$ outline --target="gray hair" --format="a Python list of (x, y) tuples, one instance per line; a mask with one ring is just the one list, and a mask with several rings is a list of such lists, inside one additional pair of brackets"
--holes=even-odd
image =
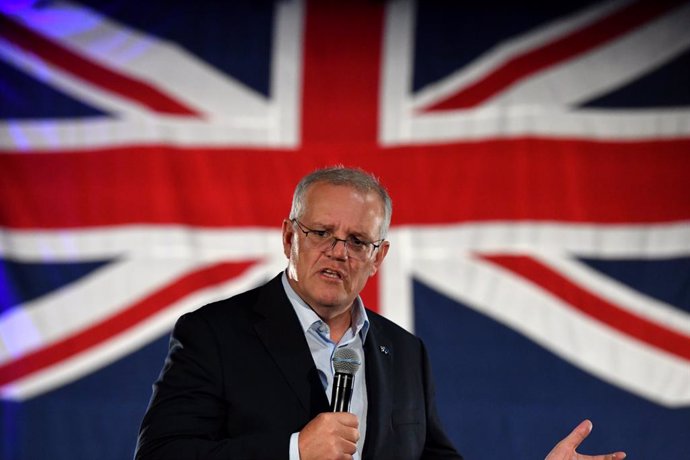
[(325, 183), (335, 185), (349, 186), (363, 193), (376, 192), (381, 199), (384, 206), (384, 214), (379, 236), (382, 239), (386, 238), (390, 224), (392, 213), (392, 201), (388, 193), (375, 176), (359, 168), (350, 168), (339, 165), (316, 170), (302, 178), (295, 189), (292, 202), (291, 211), (289, 217), (291, 219), (300, 219), (304, 212), (304, 203), (305, 195), (309, 187), (317, 183)]

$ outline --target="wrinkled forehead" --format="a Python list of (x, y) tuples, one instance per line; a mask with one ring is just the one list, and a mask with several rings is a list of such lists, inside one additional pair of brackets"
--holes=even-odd
[(376, 191), (358, 188), (354, 186), (325, 183), (314, 183), (306, 191), (301, 215), (320, 221), (317, 223), (346, 222), (353, 226), (366, 228), (367, 233), (378, 233), (383, 222), (385, 212), (383, 200)]
[(304, 200), (304, 207), (306, 208), (322, 201), (326, 201), (335, 196), (341, 197), (346, 196), (350, 198), (355, 203), (364, 202), (373, 209), (381, 213), (384, 213), (384, 203), (382, 198), (375, 190), (359, 187), (349, 184), (337, 184), (326, 182), (315, 182), (308, 187), (305, 191)]

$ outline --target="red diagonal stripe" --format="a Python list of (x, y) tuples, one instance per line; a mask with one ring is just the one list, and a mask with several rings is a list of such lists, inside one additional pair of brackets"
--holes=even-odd
[(173, 115), (198, 116), (198, 112), (164, 93), (147, 83), (122, 74), (77, 54), (63, 46), (0, 14), (0, 34), (12, 43), (36, 55), (53, 66), (71, 74), (78, 79), (87, 81), (92, 85), (114, 94), (121, 98), (128, 99), (157, 113)]
[(425, 111), (463, 109), (475, 107), (512, 85), (529, 76), (591, 50), (627, 33), (667, 12), (682, 2), (672, 1), (662, 1), (656, 2), (638, 1), (588, 26), (541, 47), (510, 59), (487, 76), (438, 103), (424, 109)]
[(511, 271), (530, 281), (564, 301), (571, 307), (604, 324), (629, 336), (681, 358), (690, 361), (690, 337), (665, 327), (617, 306), (601, 298), (573, 282), (559, 273), (539, 262), (527, 256), (493, 255), (495, 256), (481, 256), (481, 258)]
[(0, 385), (4, 385), (49, 367), (64, 360), (69, 359), (93, 347), (106, 342), (174, 303), (194, 291), (216, 285), (236, 277), (256, 263), (254, 260), (244, 262), (220, 263), (203, 268), (185, 275), (122, 311), (82, 331), (76, 333), (44, 348), (35, 351), (0, 367)]

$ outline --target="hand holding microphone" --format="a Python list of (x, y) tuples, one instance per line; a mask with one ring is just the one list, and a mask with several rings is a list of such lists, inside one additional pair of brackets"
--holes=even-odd
[(357, 351), (345, 347), (336, 349), (332, 359), (334, 371), (334, 377), (330, 408), (332, 413), (321, 413), (307, 424), (299, 433), (299, 448), (301, 460), (340, 458), (342, 454), (351, 455), (355, 453), (360, 435), (358, 430), (359, 424), (356, 416), (348, 412), (353, 392), (355, 375), (361, 365), (361, 359)]

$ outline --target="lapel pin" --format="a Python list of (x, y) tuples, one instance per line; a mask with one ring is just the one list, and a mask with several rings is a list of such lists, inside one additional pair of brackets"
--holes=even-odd
[(382, 353), (386, 355), (388, 355), (390, 352), (389, 348), (386, 346), (380, 346), (379, 348)]

